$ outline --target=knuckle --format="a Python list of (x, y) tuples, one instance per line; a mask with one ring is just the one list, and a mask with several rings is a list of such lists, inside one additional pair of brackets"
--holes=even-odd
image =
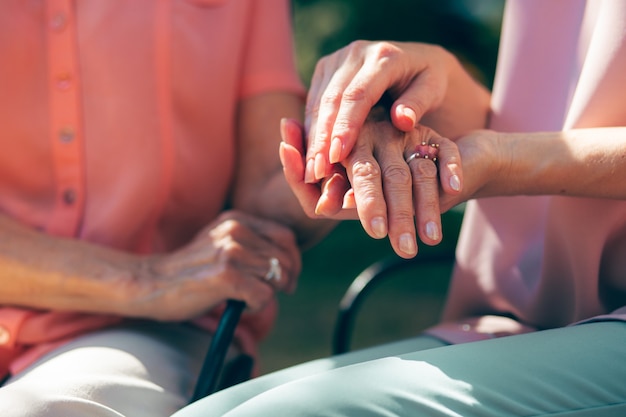
[(333, 88), (327, 88), (324, 92), (321, 98), (320, 106), (338, 106), (341, 102), (343, 95), (341, 91), (337, 89)]
[(366, 207), (372, 204), (376, 204), (379, 199), (375, 196), (379, 195), (380, 173), (379, 167), (375, 164), (368, 161), (360, 161), (353, 166), (353, 188), (356, 196), (358, 196), (359, 205), (362, 207)]
[(369, 41), (358, 39), (360, 40), (355, 40), (351, 42), (347, 45), (345, 49), (347, 53), (348, 57), (360, 57), (362, 53), (361, 51), (369, 47), (373, 42)]
[(395, 208), (393, 212), (392, 224), (400, 225), (405, 224), (413, 224), (414, 218), (414, 212), (411, 205), (411, 209), (402, 207)]
[(370, 95), (368, 94), (369, 88), (361, 82), (355, 79), (345, 90), (342, 99), (347, 102), (353, 103), (365, 101), (369, 103), (372, 101)]
[(405, 167), (398, 164), (393, 164), (386, 167), (383, 172), (383, 176), (385, 183), (389, 182), (395, 185), (402, 186), (409, 186), (412, 181), (412, 176), (410, 170)]
[(221, 246), (218, 257), (223, 264), (230, 265), (244, 252), (244, 248), (234, 239), (226, 239)]
[(353, 178), (355, 183), (362, 182), (369, 182), (380, 179), (381, 173), (379, 166), (370, 160), (355, 160), (352, 164), (352, 170)]
[(335, 124), (333, 128), (335, 132), (346, 132), (358, 129), (359, 125), (354, 118), (346, 117), (341, 117), (336, 119)]
[(386, 41), (381, 41), (383, 42), (378, 42), (372, 45), (372, 55), (376, 57), (377, 60), (385, 63), (395, 58), (398, 54), (400, 50), (396, 45), (390, 42)]
[(412, 164), (413, 168), (413, 182), (417, 184), (427, 181), (436, 180), (438, 176), (437, 174), (438, 172), (437, 167), (433, 161), (426, 159), (418, 159)]

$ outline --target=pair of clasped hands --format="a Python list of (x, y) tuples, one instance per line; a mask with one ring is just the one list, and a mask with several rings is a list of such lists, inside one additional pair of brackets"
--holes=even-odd
[[(459, 64), (449, 53), (438, 47), (423, 44), (357, 41), (319, 61), (312, 80), (307, 102), (304, 126), (291, 119), (282, 121), (280, 155), (287, 181), (309, 216), (337, 219), (359, 219), (367, 234), (376, 239), (388, 237), (395, 252), (403, 258), (411, 258), (418, 253), (417, 238), (427, 245), (436, 245), (442, 240), (441, 213), (470, 198), (485, 180), (487, 166), (472, 176), (470, 185), (463, 174), (486, 162), (479, 162), (477, 156), (482, 153), (489, 159), (490, 150), (475, 138), (491, 133), (487, 131), (459, 136), (454, 141), (438, 134), (435, 130), (420, 123), (422, 116), (446, 106), (447, 97), (454, 97), (455, 92), (449, 90), (451, 83), (447, 75), (453, 72), (446, 66)], [(437, 160), (412, 156), (421, 144), (437, 144)]]

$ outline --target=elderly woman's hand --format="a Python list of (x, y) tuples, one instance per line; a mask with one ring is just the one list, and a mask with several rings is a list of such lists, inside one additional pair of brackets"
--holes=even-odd
[(132, 283), (127, 285), (125, 289), (132, 298), (128, 306), (130, 310), (127, 315), (165, 320), (186, 320), (200, 316), (227, 299), (243, 300), (250, 310), (259, 310), (271, 300), (277, 290), (294, 291), (301, 268), (300, 254), (293, 232), (280, 224), (237, 212), (232, 211), (224, 213), (199, 233), (192, 242), (173, 253), (148, 257)]
[(383, 238), (388, 235), (392, 246), (398, 255), (407, 258), (414, 257), (418, 251), (416, 233), (422, 242), (431, 245), (439, 243), (442, 239), (439, 197), (440, 191), (446, 194), (457, 195), (461, 193), (463, 178), (459, 152), (454, 142), (442, 137), (429, 128), (419, 126), (406, 133), (394, 128), (387, 117), (385, 109), (376, 107), (370, 114), (351, 152), (340, 165), (335, 164), (331, 175), (318, 184), (310, 184), (304, 181), (304, 169), (302, 131), (293, 121), (283, 121), (283, 143), (281, 150), (281, 158), (288, 181), (308, 215), (340, 219), (358, 218), (369, 235), (375, 238)]

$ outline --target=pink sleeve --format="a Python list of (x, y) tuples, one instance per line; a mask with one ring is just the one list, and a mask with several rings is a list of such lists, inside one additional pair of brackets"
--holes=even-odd
[(296, 69), (295, 63), (292, 24), (291, 9), (289, 0), (265, 0), (253, 2), (250, 19), (250, 30), (248, 34), (248, 43), (244, 60), (240, 96), (244, 97), (272, 90), (280, 90), (304, 95), (305, 91)]

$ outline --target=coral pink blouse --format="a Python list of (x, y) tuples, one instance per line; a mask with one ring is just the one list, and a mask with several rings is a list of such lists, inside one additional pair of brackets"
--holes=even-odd
[[(433, 328), (429, 332), (453, 343), (569, 325), (580, 321), (609, 319), (626, 320), (626, 269), (618, 282), (609, 282), (603, 268), (615, 258), (623, 259), (626, 240), (626, 201), (549, 196), (479, 199), (468, 203), (457, 249), (457, 262), (444, 315), (445, 324)], [(506, 5), (497, 71), (493, 94), (491, 129), (510, 132), (557, 131), (578, 128), (626, 126), (626, 2), (573, 0), (509, 0)]]
[[(224, 208), (234, 169), (237, 100), (268, 91), (304, 92), (294, 66), (289, 0), (158, 0), (143, 2), (120, 0), (53, 0), (39, 1), (23, 0), (3, 3), (0, 24), (0, 211), (30, 226), (53, 235), (76, 238), (122, 250), (140, 253), (169, 251), (186, 243)], [(58, 313), (6, 307), (0, 309), (0, 375), (11, 365), (13, 373), (56, 344), (85, 331), (118, 322), (120, 318), (71, 313)], [(266, 332), (273, 319), (274, 307), (260, 315), (243, 320), (240, 335), (249, 348)]]

